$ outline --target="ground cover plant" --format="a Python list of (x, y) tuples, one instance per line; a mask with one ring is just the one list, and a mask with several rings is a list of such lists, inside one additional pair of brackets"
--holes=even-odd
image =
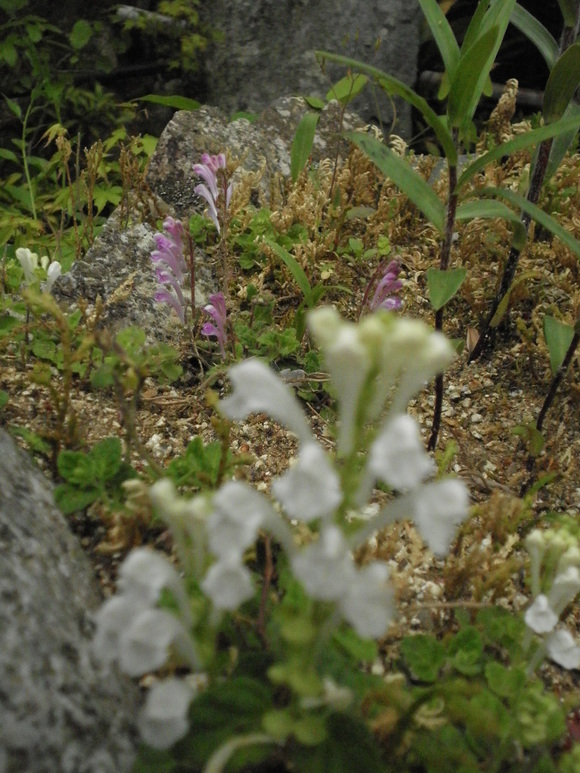
[[(57, 499), (85, 540), (110, 596), (96, 617), (95, 653), (149, 687), (138, 723), (144, 741), (136, 771), (236, 770), (503, 771), (574, 771), (580, 769), (578, 713), (580, 555), (576, 338), (579, 224), (578, 157), (573, 145), (538, 194), (537, 211), (525, 204), (536, 144), (578, 127), (573, 116), (510, 124), (514, 84), (478, 136), (470, 122), (514, 5), (483, 1), (461, 48), (445, 37), (448, 102), (445, 119), (421, 104), (444, 148), (448, 167), (434, 178), (435, 157), (411, 157), (401, 140), (385, 144), (371, 132), (352, 134), (348, 157), (309, 164), (309, 147), (316, 129), (316, 112), (299, 126), (292, 154), (292, 181), (270, 211), (254, 207), (231, 185), (235, 158), (203, 155), (192, 168), (192, 182), (207, 208), (184, 223), (171, 216), (160, 219), (150, 266), (158, 281), (157, 304), (173, 313), (183, 333), (176, 346), (144, 347), (144, 332), (131, 328), (114, 337), (98, 329), (98, 312), (66, 314), (50, 294), (61, 267), (56, 246), (45, 259), (25, 228), (4, 251), (0, 325), (3, 367), (0, 414), (58, 475)], [(441, 332), (443, 306), (449, 338), (468, 340), (486, 314), (510, 246), (517, 243), (522, 280), (511, 286), (503, 315), (508, 324), (490, 353), (474, 362)], [(195, 308), (193, 242), (217, 258), (219, 288), (202, 308)], [(403, 89), (386, 75), (349, 60), (352, 72), (328, 91), (343, 104), (374, 79), (392, 91)], [(520, 207), (547, 230), (542, 239), (524, 240)], [(185, 395), (181, 378), (193, 359), (196, 388)], [(433, 26), (444, 23), (435, 3), (420, 2)], [(474, 150), (477, 157), (458, 172), (459, 150)], [(458, 64), (480, 63), (476, 85)], [(435, 431), (439, 449), (430, 456), (424, 448)], [(561, 3), (567, 28), (571, 5)]]

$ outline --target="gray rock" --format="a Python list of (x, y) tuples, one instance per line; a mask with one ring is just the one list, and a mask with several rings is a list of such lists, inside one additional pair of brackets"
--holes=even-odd
[(0, 648), (0, 773), (123, 773), (131, 769), (136, 749), (136, 732), (132, 723), (138, 704), (138, 692), (134, 685), (123, 677), (102, 670), (92, 657), (90, 647), (92, 632), (91, 613), (102, 601), (88, 560), (53, 501), (50, 483), (4, 431), (0, 431)]
[[(346, 74), (346, 68), (328, 65), (324, 73), (318, 65), (314, 52), (319, 49), (352, 57), (374, 66), (413, 86), (416, 79), (421, 17), (417, 0), (275, 0), (212, 0), (199, 10), (207, 24), (222, 33), (223, 39), (214, 44), (204, 55), (207, 86), (206, 101), (221, 108), (230, 115), (240, 110), (260, 112), (281, 94), (293, 93), (303, 96), (316, 95), (323, 98), (334, 83)], [(381, 91), (366, 89), (353, 103), (353, 107), (367, 122), (380, 120), (388, 131), (395, 116), (390, 100)], [(411, 110), (401, 99), (395, 99), (396, 119), (393, 131), (407, 139), (411, 136)]]
[[(153, 214), (165, 213), (186, 220), (195, 212), (203, 212), (205, 204), (193, 191), (197, 182), (192, 168), (204, 153), (216, 154), (225, 151), (240, 162), (233, 183), (246, 172), (256, 173), (256, 202), (267, 207), (273, 186), (282, 185), (290, 175), (290, 156), (292, 143), (298, 123), (309, 108), (303, 98), (287, 97), (275, 101), (253, 124), (244, 118), (230, 122), (221, 110), (208, 106), (192, 112), (178, 111), (163, 132), (150, 162), (147, 180), (154, 197)], [(101, 324), (118, 329), (133, 324), (141, 327), (151, 339), (175, 342), (182, 330), (176, 316), (166, 304), (156, 304), (153, 299), (156, 284), (149, 256), (154, 247), (155, 219), (134, 204), (128, 212), (120, 207), (113, 214), (85, 256), (74, 263), (71, 270), (57, 282), (55, 294), (61, 300), (73, 303), (81, 297), (93, 304), (99, 296), (106, 304)], [(364, 125), (361, 118), (348, 110), (343, 116), (339, 103), (331, 102), (321, 111), (312, 154), (314, 164), (324, 158), (345, 157), (349, 145), (340, 135), (340, 129), (348, 130)], [(208, 295), (217, 290), (217, 281), (208, 256), (196, 250), (196, 305), (206, 304)]]

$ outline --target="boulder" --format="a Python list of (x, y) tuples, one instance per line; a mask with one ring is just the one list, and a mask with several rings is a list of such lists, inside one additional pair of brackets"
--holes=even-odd
[[(233, 184), (252, 172), (252, 197), (261, 205), (268, 206), (273, 189), (282, 188), (290, 175), (290, 154), (295, 131), (308, 106), (302, 98), (287, 97), (276, 100), (254, 123), (242, 118), (231, 122), (219, 108), (204, 106), (198, 110), (177, 112), (164, 130), (150, 162), (147, 179), (152, 199), (150, 208), (136, 201), (127, 208), (120, 206), (110, 218), (85, 256), (75, 262), (70, 271), (59, 279), (55, 287), (56, 298), (71, 304), (82, 298), (93, 304), (99, 296), (105, 303), (101, 324), (117, 329), (131, 325), (141, 326), (150, 340), (175, 342), (181, 330), (180, 322), (167, 304), (157, 304), (154, 300), (156, 283), (149, 256), (154, 247), (153, 236), (164, 214), (187, 220), (194, 212), (203, 212), (206, 203), (193, 191), (197, 181), (192, 168), (204, 153), (215, 154), (225, 152), (238, 163)], [(362, 119), (350, 111), (343, 112), (337, 102), (331, 102), (321, 111), (311, 157), (314, 164), (324, 158), (345, 157), (349, 145), (340, 135), (340, 128), (347, 130), (363, 126)], [(196, 247), (196, 304), (203, 307), (210, 293), (217, 291), (217, 280), (208, 256)]]
[[(411, 86), (415, 85), (422, 16), (416, 0), (266, 0), (212, 0), (200, 9), (201, 18), (222, 35), (203, 56), (206, 73), (206, 101), (221, 108), (230, 115), (240, 110), (260, 112), (280, 94), (315, 95), (323, 98), (334, 83), (346, 74), (346, 68), (327, 65), (324, 71), (316, 62), (315, 51), (319, 49), (352, 57), (383, 70)], [(396, 98), (394, 104), (381, 92), (367, 88), (353, 103), (353, 108), (368, 122), (381, 122), (386, 129), (409, 139), (412, 133), (410, 106)]]
[(50, 483), (4, 431), (0, 429), (0, 628), (0, 773), (123, 773), (130, 771), (136, 752), (137, 736), (133, 724), (139, 702), (138, 689), (126, 678), (101, 668), (91, 655), (92, 613), (101, 603), (101, 595), (88, 560), (53, 500)]

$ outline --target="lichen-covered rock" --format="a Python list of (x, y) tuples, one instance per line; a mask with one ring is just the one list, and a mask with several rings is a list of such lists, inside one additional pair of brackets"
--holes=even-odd
[[(324, 97), (334, 83), (346, 74), (346, 68), (328, 64), (323, 70), (316, 61), (315, 50), (320, 49), (353, 57), (389, 73), (410, 86), (415, 84), (422, 15), (417, 0), (271, 0), (213, 0), (200, 8), (200, 14), (207, 24), (222, 35), (204, 54), (207, 102), (218, 106), (230, 115), (240, 110), (260, 112), (281, 94), (291, 93)], [(401, 99), (391, 100), (378, 89), (367, 89), (353, 101), (353, 108), (368, 122), (380, 121), (389, 130), (394, 119), (394, 132), (408, 139), (412, 136), (410, 107)]]
[(50, 483), (4, 431), (0, 431), (0, 773), (123, 773), (130, 771), (136, 750), (136, 734), (133, 721), (138, 704), (138, 691), (126, 678), (102, 670), (91, 655), (92, 612), (101, 602), (99, 591), (88, 561), (53, 501)]

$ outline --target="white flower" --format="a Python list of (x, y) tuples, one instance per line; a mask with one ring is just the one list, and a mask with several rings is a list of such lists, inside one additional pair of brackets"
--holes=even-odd
[(61, 264), (57, 261), (52, 261), (48, 267), (47, 272), (47, 277), (45, 282), (41, 284), (41, 289), (45, 292), (51, 292), (54, 284), (57, 279), (61, 274), (62, 269)]
[(120, 636), (119, 645), (119, 664), (122, 671), (132, 677), (139, 676), (158, 669), (165, 664), (168, 658), (170, 645), (175, 644), (177, 650), (190, 666), (197, 667), (198, 661), (190, 638), (179, 619), (167, 611), (153, 608), (144, 610), (134, 617), (130, 624)]
[(345, 618), (362, 638), (378, 638), (384, 635), (388, 625), (394, 616), (393, 594), (392, 590), (388, 584), (389, 570), (384, 562), (376, 561), (368, 564), (356, 572), (339, 606)]
[(341, 530), (333, 525), (323, 527), (317, 541), (309, 545), (294, 556), (291, 562), (294, 575), (301, 582), (305, 589), (312, 598), (328, 601), (335, 601), (340, 599), (348, 589), (353, 579), (354, 573), (354, 564)]
[(255, 542), (259, 529), (264, 521), (274, 514), (273, 509), (267, 498), (257, 492), (248, 485), (238, 481), (229, 481), (222, 486), (213, 498), (213, 510), (207, 522), (209, 541), (209, 545), (213, 553), (221, 558), (225, 558), (231, 554), (240, 559), (246, 549)]
[(339, 457), (347, 456), (354, 450), (353, 446), (358, 419), (366, 419), (357, 415), (362, 392), (373, 363), (369, 351), (360, 338), (358, 327), (341, 319), (335, 308), (323, 307), (310, 312), (308, 319), (309, 328), (322, 349), (326, 366), (330, 374), (330, 379), (337, 393), (339, 416), (337, 451)]
[(167, 749), (186, 734), (189, 728), (189, 724), (187, 715), (190, 703), (195, 695), (195, 691), (182, 680), (170, 678), (153, 685), (148, 694), (143, 708), (140, 713), (137, 723), (143, 741), (150, 746), (159, 749)]
[(541, 566), (546, 548), (546, 539), (543, 532), (538, 529), (533, 529), (527, 536), (525, 540), (525, 546), (530, 558), (530, 563), (531, 587), (533, 595), (536, 596), (540, 593), (540, 580)]
[(138, 548), (131, 551), (120, 567), (119, 574), (118, 588), (121, 593), (143, 601), (145, 605), (153, 606), (159, 599), (162, 589), (170, 589), (179, 601), (184, 600), (184, 592), (182, 583), (176, 570), (169, 560), (162, 554), (147, 548)]
[(435, 472), (436, 468), (435, 464), (425, 451), (421, 439), (418, 427), (414, 419), (404, 413), (389, 420), (371, 446), (368, 464), (369, 471), (373, 473), (376, 479), (382, 480), (394, 489), (402, 490), (416, 487), (427, 477)]
[(546, 646), (549, 657), (559, 665), (569, 670), (574, 669), (580, 669), (580, 647), (568, 629), (559, 629), (552, 632), (546, 640)]
[(228, 374), (233, 387), (233, 392), (219, 403), (219, 411), (229, 418), (235, 420), (245, 419), (251, 413), (267, 413), (271, 418), (287, 427), (296, 434), (301, 443), (312, 439), (310, 428), (300, 405), (291, 388), (262, 362), (256, 359), (250, 359), (230, 368)]
[(33, 253), (27, 248), (17, 248), (15, 254), (20, 263), (24, 273), (24, 280), (26, 285), (30, 285), (36, 281), (36, 275), (35, 271), (39, 266), (39, 261), (37, 253)]
[(448, 552), (455, 532), (456, 526), (466, 518), (468, 514), (469, 497), (467, 488), (463, 482), (456, 479), (448, 479), (427, 484), (414, 490), (412, 497), (414, 509), (414, 519), (417, 527), (426, 543), (436, 556), (445, 556)]
[(575, 565), (569, 565), (564, 571), (557, 574), (550, 589), (548, 597), (550, 605), (554, 611), (559, 616), (565, 608), (575, 597), (580, 591), (580, 571)]
[(543, 594), (539, 594), (527, 610), (524, 617), (527, 626), (537, 634), (547, 633), (553, 630), (558, 621), (558, 616), (554, 611), (549, 602), (548, 598)]
[(250, 572), (241, 561), (228, 556), (228, 559), (219, 560), (210, 567), (201, 585), (202, 590), (211, 600), (217, 609), (232, 611), (236, 609), (244, 602), (251, 598), (255, 592)]
[(131, 623), (134, 618), (143, 611), (148, 608), (143, 599), (138, 599), (121, 595), (117, 595), (106, 600), (95, 615), (96, 629), (92, 644), (94, 653), (102, 663), (109, 663), (119, 658), (119, 645), (121, 635)]
[(315, 442), (308, 442), (303, 445), (296, 463), (282, 476), (274, 481), (272, 487), (273, 494), (283, 506), (287, 514), (292, 518), (307, 522), (319, 517), (324, 517), (335, 511), (343, 497), (339, 477), (322, 448)]

